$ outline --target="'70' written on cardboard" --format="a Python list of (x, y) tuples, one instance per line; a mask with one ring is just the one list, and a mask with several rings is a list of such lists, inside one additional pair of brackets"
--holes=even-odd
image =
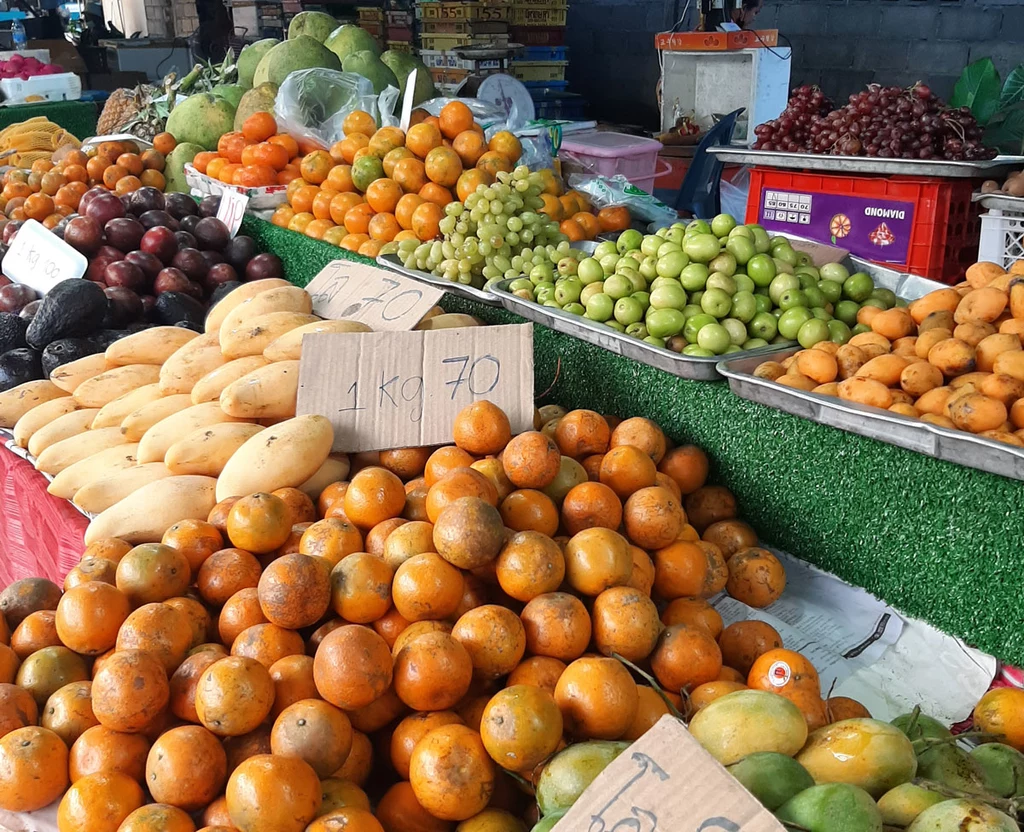
[(297, 413), (323, 415), (331, 421), (335, 432), (334, 450), (347, 452), (433, 445), (451, 442), (454, 418), (470, 403), (487, 399), (507, 412), (514, 432), (530, 430), (533, 423), (533, 360), (532, 325), (518, 325), (430, 331), (316, 334), (304, 337), (300, 372)]

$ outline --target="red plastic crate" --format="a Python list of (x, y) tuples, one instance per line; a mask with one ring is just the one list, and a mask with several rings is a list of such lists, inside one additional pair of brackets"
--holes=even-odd
[(565, 33), (565, 26), (553, 27), (514, 26), (510, 28), (510, 41), (528, 46), (559, 46), (564, 45)]
[(980, 231), (979, 208), (970, 199), (976, 183), (972, 180), (919, 177), (821, 174), (760, 167), (751, 168), (751, 181), (745, 222), (760, 222), (770, 230), (782, 230), (849, 249), (854, 254), (886, 266), (902, 268), (911, 273), (951, 284), (961, 281), (967, 267), (976, 260)]

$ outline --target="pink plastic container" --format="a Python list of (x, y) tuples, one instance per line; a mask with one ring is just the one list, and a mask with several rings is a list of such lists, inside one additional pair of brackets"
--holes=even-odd
[(621, 174), (637, 187), (647, 192), (651, 192), (658, 174), (657, 168), (658, 156), (663, 144), (655, 140), (614, 132), (594, 132), (572, 134), (563, 138), (559, 153), (570, 156), (595, 174), (610, 177)]

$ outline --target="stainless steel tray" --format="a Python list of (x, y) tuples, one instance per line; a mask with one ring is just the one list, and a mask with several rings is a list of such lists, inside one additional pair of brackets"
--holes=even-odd
[(506, 309), (531, 321), (603, 348), (613, 353), (618, 354), (686, 379), (702, 381), (717, 381), (719, 377), (716, 367), (717, 357), (697, 357), (685, 356), (615, 331), (594, 321), (519, 298), (507, 290), (512, 278), (495, 283), (493, 287), (496, 296)]
[(815, 171), (853, 174), (898, 175), (952, 178), (988, 178), (1024, 165), (1024, 156), (998, 156), (994, 159), (968, 162), (964, 161), (890, 159), (875, 157), (852, 157), (771, 151), (719, 146), (707, 150), (727, 163), (757, 165), (789, 169), (803, 169)]
[(1024, 212), (1024, 197), (1017, 197), (1006, 194), (999, 194), (993, 193), (989, 194), (975, 193), (972, 197), (972, 201), (979, 203), (984, 209), (1007, 210), (1018, 212)]
[(799, 350), (785, 347), (768, 354), (745, 354), (721, 360), (716, 369), (728, 379), (731, 391), (739, 397), (826, 425), (908, 449), (949, 462), (1024, 481), (1024, 449), (957, 430), (941, 427), (879, 409), (844, 401), (837, 398), (786, 387), (752, 375), (758, 365), (766, 360), (783, 360)]
[(501, 306), (500, 301), (492, 292), (483, 290), (448, 280), (426, 272), (406, 268), (396, 254), (390, 254), (377, 256), (377, 263), (382, 266), (405, 276), (434, 286), (454, 295), (470, 299), (489, 306)]

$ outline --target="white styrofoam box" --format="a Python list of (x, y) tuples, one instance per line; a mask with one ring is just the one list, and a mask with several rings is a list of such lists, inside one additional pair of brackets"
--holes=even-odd
[(981, 224), (978, 260), (992, 262), (1008, 270), (1015, 262), (1024, 260), (1024, 209), (1018, 211), (999, 209), (990, 209), (985, 213), (980, 215)]
[(769, 49), (758, 48), (730, 51), (692, 52), (662, 51), (661, 128), (666, 132), (674, 126), (676, 115), (693, 112), (704, 129), (712, 127), (712, 114), (726, 114), (742, 107), (746, 110), (738, 118), (732, 143), (749, 144), (754, 140), (753, 130), (756, 125), (777, 117), (786, 107), (789, 95), (791, 52), (788, 48)]
[(60, 73), (58, 74), (35, 76), (25, 80), (19, 79), (0, 79), (0, 91), (6, 104), (23, 103), (28, 96), (40, 96), (47, 101), (80, 100), (82, 89), (81, 79), (75, 73)]
[(219, 181), (199, 172), (191, 163), (187, 163), (184, 168), (186, 182), (190, 187), (192, 195), (200, 197), (212, 195), (219, 195), (230, 189), (244, 194), (249, 198), (248, 209), (252, 211), (261, 210), (272, 210), (287, 201), (287, 185), (276, 185), (260, 187), (246, 187), (230, 185)]

